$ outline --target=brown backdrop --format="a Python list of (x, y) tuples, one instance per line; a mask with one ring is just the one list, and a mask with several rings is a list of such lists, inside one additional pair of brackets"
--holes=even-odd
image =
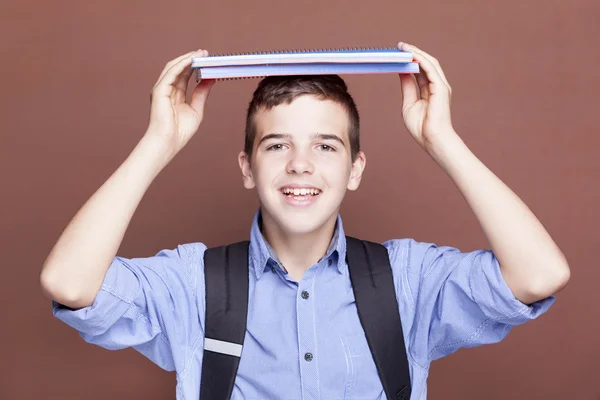
[[(600, 9), (598, 1), (408, 1), (310, 0), (293, 2), (276, 0), (203, 2), (169, 1), (38, 2), (2, 0), (0, 7), (1, 92), (0, 145), (2, 279), (0, 298), (2, 305), (0, 399), (175, 399), (175, 374), (164, 372), (132, 349), (112, 352), (85, 343), (76, 332), (52, 317), (50, 301), (40, 292), (39, 273), (43, 262), (62, 230), (82, 205), (125, 159), (145, 131), (149, 113), (149, 92), (167, 60), (201, 46), (214, 53), (253, 51), (263, 49), (347, 47), (393, 45), (400, 40), (414, 43), (439, 58), (454, 91), (452, 116), (457, 130), (477, 156), (506, 182), (537, 214), (569, 259), (573, 279), (547, 314), (515, 330), (500, 344), (465, 350), (433, 363), (429, 382), (431, 399), (600, 399), (597, 290), (600, 273), (597, 260), (600, 161), (598, 157), (598, 124)], [(488, 246), (478, 223), (454, 185), (412, 139), (401, 123), (399, 78), (389, 75), (346, 77), (363, 120), (362, 140), (369, 162), (361, 190), (348, 196), (342, 211), (348, 233), (372, 240), (408, 237), (471, 250)], [(148, 256), (181, 243), (200, 241), (213, 245), (246, 238), (257, 203), (254, 193), (243, 190), (235, 156), (242, 147), (244, 112), (257, 80), (219, 82), (212, 91), (204, 125), (180, 155), (158, 176), (137, 210), (118, 254), (127, 257)]]

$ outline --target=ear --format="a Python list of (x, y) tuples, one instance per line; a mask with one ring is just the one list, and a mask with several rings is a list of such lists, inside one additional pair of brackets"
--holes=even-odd
[(251, 189), (255, 187), (255, 183), (252, 176), (252, 172), (250, 163), (248, 155), (243, 151), (239, 152), (238, 160), (239, 164), (242, 174), (244, 187), (247, 189)]
[(360, 151), (357, 155), (355, 160), (352, 165), (351, 173), (347, 188), (352, 191), (357, 190), (360, 184), (363, 172), (366, 166), (366, 157), (364, 152)]

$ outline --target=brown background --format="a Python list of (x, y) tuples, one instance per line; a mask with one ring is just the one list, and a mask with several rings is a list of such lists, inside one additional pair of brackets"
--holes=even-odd
[[(164, 372), (132, 349), (112, 352), (85, 343), (76, 332), (52, 317), (50, 301), (41, 292), (38, 279), (42, 263), (71, 217), (128, 155), (147, 128), (150, 89), (167, 61), (201, 46), (214, 53), (255, 51), (263, 49), (348, 47), (392, 45), (401, 40), (414, 43), (439, 58), (453, 89), (453, 120), (457, 130), (474, 153), (530, 206), (568, 257), (573, 279), (547, 314), (516, 329), (500, 344), (464, 350), (433, 363), (429, 381), (430, 399), (600, 399), (600, 357), (597, 289), (600, 272), (597, 255), (600, 162), (598, 158), (600, 9), (598, 1), (379, 1), (342, 0), (316, 1), (163, 1), (43, 2), (2, 0), (0, 7), (1, 92), (0, 145), (2, 275), (0, 293), (2, 307), (0, 399), (175, 399), (175, 374)], [(346, 77), (362, 115), (362, 141), (369, 160), (361, 190), (348, 196), (342, 211), (347, 233), (371, 240), (407, 237), (471, 250), (489, 247), (478, 223), (451, 181), (414, 142), (401, 123), (399, 82), (396, 75)], [(136, 212), (118, 255), (129, 257), (149, 256), (183, 242), (202, 241), (211, 246), (246, 238), (257, 201), (254, 193), (243, 189), (235, 157), (243, 144), (244, 111), (257, 80), (220, 82), (213, 88), (204, 125), (184, 150), (156, 179)]]

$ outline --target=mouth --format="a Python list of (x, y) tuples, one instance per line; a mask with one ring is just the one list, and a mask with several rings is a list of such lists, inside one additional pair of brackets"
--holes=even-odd
[(321, 192), (321, 190), (316, 188), (297, 188), (285, 187), (281, 189), (282, 193), (287, 196), (318, 196)]
[(312, 204), (322, 192), (320, 189), (312, 187), (284, 187), (279, 190), (284, 196), (287, 202), (293, 205), (305, 205)]

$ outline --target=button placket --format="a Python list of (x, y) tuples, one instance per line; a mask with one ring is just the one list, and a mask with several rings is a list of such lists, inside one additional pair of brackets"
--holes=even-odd
[(298, 289), (296, 300), (297, 322), (300, 366), (301, 381), (306, 398), (319, 398), (318, 377), (318, 364), (317, 360), (318, 352), (316, 345), (315, 311), (314, 278), (318, 268), (311, 268), (305, 272), (303, 277), (298, 284)]

